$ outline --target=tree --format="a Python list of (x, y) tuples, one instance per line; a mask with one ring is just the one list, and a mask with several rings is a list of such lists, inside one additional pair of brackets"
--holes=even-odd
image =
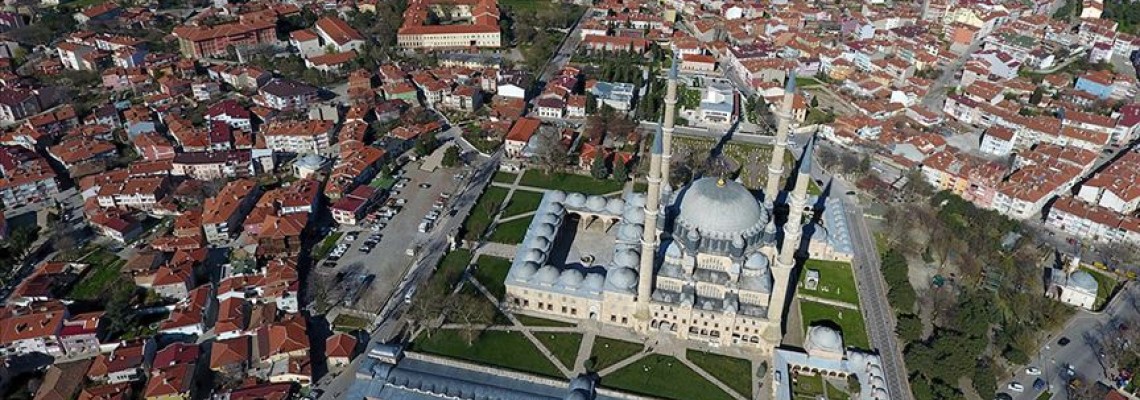
[(628, 180), (628, 172), (626, 162), (622, 160), (620, 156), (615, 156), (614, 163), (613, 180), (620, 182), (624, 182)]
[(484, 328), (492, 322), (496, 312), (495, 306), (480, 294), (474, 294), (462, 292), (450, 300), (448, 310), (449, 319), (463, 325), (460, 334), (466, 341), (468, 346), (472, 345)]
[(810, 101), (810, 106), (813, 108), (817, 108), (819, 107), (819, 103), (818, 96), (813, 96), (811, 102)]
[(105, 311), (105, 317), (108, 322), (107, 330), (110, 332), (112, 337), (116, 337), (125, 333), (134, 328), (137, 322), (137, 314), (133, 307), (133, 303), (137, 293), (137, 288), (133, 282), (129, 281), (124, 278), (120, 278), (120, 282), (112, 287), (111, 292), (107, 301)]
[(1035, 106), (1041, 103), (1043, 99), (1044, 92), (1044, 88), (1042, 86), (1038, 86), (1032, 93), (1029, 99), (1029, 103)]
[(460, 160), (460, 154), (458, 146), (454, 145), (448, 147), (445, 151), (441, 164), (445, 167), (449, 168), (454, 167), (459, 164)]
[(444, 285), (438, 285), (430, 284), (424, 286), (415, 296), (411, 305), (408, 310), (407, 315), (410, 321), (417, 326), (425, 329), (425, 333), (430, 337), (438, 327), (436, 323), (444, 313), (447, 305), (448, 288)]
[(901, 339), (907, 342), (914, 342), (919, 340), (922, 338), (923, 328), (921, 319), (913, 314), (906, 314), (898, 316), (896, 331)]
[(608, 173), (602, 151), (597, 151), (591, 166), (591, 175), (596, 179), (605, 179)]
[(537, 139), (538, 147), (533, 158), (534, 163), (542, 169), (545, 174), (561, 171), (566, 165), (568, 160), (568, 156), (566, 147), (559, 138), (558, 134), (550, 131), (539, 131)]
[(438, 142), (434, 135), (430, 134), (422, 134), (417, 137), (414, 148), (417, 155), (422, 156), (428, 155), (438, 147)]

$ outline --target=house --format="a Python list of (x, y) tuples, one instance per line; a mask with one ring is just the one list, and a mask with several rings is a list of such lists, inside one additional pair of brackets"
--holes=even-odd
[(0, 198), (7, 207), (12, 208), (49, 199), (57, 195), (59, 191), (55, 173), (48, 162), (33, 151), (27, 148), (16, 146), (0, 146), (0, 172), (3, 176), (0, 180)]
[(1007, 156), (1013, 152), (1015, 144), (1018, 142), (1018, 130), (1015, 130), (1000, 126), (994, 126), (985, 130), (983, 134), (980, 149), (984, 153), (1000, 156)]
[(272, 122), (263, 128), (260, 133), (263, 137), (267, 148), (276, 152), (281, 152), (299, 154), (320, 154), (329, 148), (333, 131), (335, 127), (334, 122), (325, 120), (309, 120), (303, 121), (288, 120)]
[(171, 161), (171, 176), (183, 176), (206, 181), (226, 178), (245, 177), (253, 175), (255, 165), (252, 161), (253, 152), (249, 150), (230, 150), (226, 151), (215, 151), (211, 152), (203, 151), (177, 153)]
[(44, 108), (40, 101), (39, 94), (34, 90), (7, 87), (0, 90), (0, 123), (12, 123), (38, 113)]
[(202, 227), (208, 243), (219, 244), (226, 243), (239, 232), (243, 221), (260, 197), (260, 186), (254, 181), (247, 179), (239, 179), (226, 184), (215, 197), (205, 200), (202, 221)]
[(79, 394), (77, 400), (128, 400), (133, 399), (134, 392), (130, 383), (123, 383), (119, 384), (112, 384), (92, 386), (83, 389)]
[(108, 1), (87, 8), (79, 12), (72, 14), (75, 21), (82, 25), (85, 25), (92, 22), (103, 22), (115, 19), (121, 14), (121, 10), (117, 3), (112, 1)]
[(135, 240), (142, 232), (142, 225), (135, 219), (127, 215), (122, 215), (115, 213), (99, 212), (89, 217), (88, 221), (92, 228), (100, 234), (120, 243), (125, 243)]
[(297, 49), (303, 58), (319, 55), (325, 53), (325, 48), (321, 45), (319, 35), (312, 30), (308, 29), (300, 29), (290, 33), (290, 44)]
[(267, 83), (258, 90), (258, 96), (253, 100), (258, 104), (265, 107), (280, 111), (285, 111), (306, 110), (310, 104), (318, 99), (319, 89), (309, 85), (293, 81), (282, 79), (273, 79)]
[(218, 121), (223, 122), (235, 129), (251, 132), (253, 131), (253, 114), (234, 99), (226, 99), (213, 104), (208, 108), (204, 116), (206, 120), (211, 122)]
[(337, 52), (359, 52), (366, 42), (364, 36), (350, 26), (343, 20), (334, 16), (327, 16), (319, 19), (314, 25), (313, 29), (321, 38), (324, 46), (330, 46)]
[(38, 353), (46, 354), (55, 357), (62, 356), (65, 352), (58, 339), (58, 334), (69, 315), (65, 306), (57, 301), (35, 303), (25, 307), (6, 310), (5, 314), (0, 314), (0, 354), (4, 357), (14, 357)]
[(128, 342), (123, 342), (110, 352), (97, 355), (88, 370), (87, 375), (90, 379), (100, 382), (113, 384), (137, 381), (144, 379), (153, 359), (155, 351), (155, 341), (150, 338)]
[(555, 97), (542, 97), (537, 100), (535, 108), (537, 114), (540, 118), (563, 119), (566, 106), (565, 102), (559, 98)]
[(348, 365), (356, 354), (356, 349), (358, 342), (354, 337), (346, 333), (339, 333), (329, 337), (326, 341), (325, 352), (326, 361), (329, 368), (342, 368)]
[(179, 42), (179, 47), (184, 57), (195, 59), (227, 55), (229, 49), (236, 47), (275, 43), (277, 39), (275, 30), (276, 20), (254, 20), (246, 22), (240, 21), (211, 26), (181, 25), (174, 28), (171, 33)]
[(335, 72), (340, 72), (348, 68), (353, 59), (357, 56), (356, 51), (350, 51), (331, 53), (319, 55), (305, 59), (306, 68), (314, 69), (319, 71), (328, 73)]
[(372, 187), (365, 185), (361, 185), (332, 205), (331, 209), (334, 220), (341, 225), (356, 225), (359, 220), (364, 216), (366, 210), (371, 207), (377, 197), (377, 191)]
[(70, 400), (75, 398), (83, 387), (85, 374), (90, 363), (90, 360), (80, 360), (64, 363), (59, 363), (48, 367), (32, 400)]
[(522, 156), (527, 145), (538, 130), (541, 124), (541, 120), (530, 118), (520, 118), (513, 125), (504, 140), (504, 149), (506, 154), (510, 157), (517, 158)]
[(460, 4), (461, 6), (449, 7), (448, 18), (469, 21), (469, 23), (445, 24), (428, 24), (428, 15), (440, 6), (437, 2), (426, 0), (411, 2), (405, 10), (402, 24), (397, 32), (397, 44), (405, 49), (436, 48), (496, 48), (501, 46), (501, 35), (499, 22), (500, 14), (497, 2), (493, 0), (463, 0), (459, 2), (449, 2), (445, 4)]
[(1113, 94), (1113, 74), (1108, 71), (1092, 71), (1078, 77), (1075, 85), (1075, 89), (1091, 94), (1101, 99), (1107, 99)]
[(143, 393), (143, 399), (148, 400), (189, 400), (195, 398), (195, 389), (196, 363), (182, 363), (166, 367), (154, 369)]
[(635, 88), (632, 84), (626, 83), (619, 83), (601, 82), (597, 82), (587, 83), (587, 91), (594, 95), (601, 103), (615, 110), (625, 112), (629, 111), (632, 106), (632, 101)]
[[(158, 332), (165, 335), (197, 336), (207, 332), (207, 322), (211, 319), (216, 307), (211, 283), (198, 287), (191, 291), (188, 296), (182, 299), (176, 304), (168, 317), (160, 323)], [(155, 363), (158, 368), (159, 364)]]
[(155, 132), (149, 132), (134, 136), (131, 141), (137, 153), (146, 161), (154, 161), (169, 160), (174, 158), (176, 152), (174, 144), (167, 138)]
[(258, 342), (258, 352), (261, 363), (269, 363), (287, 359), (302, 357), (307, 358), (310, 347), (305, 317), (297, 314), (292, 314), (280, 322), (261, 327), (255, 336)]
[(66, 353), (72, 355), (91, 354), (99, 351), (101, 339), (104, 335), (101, 324), (103, 312), (91, 312), (75, 315), (65, 320), (59, 334), (60, 343)]
[(233, 338), (215, 341), (211, 347), (209, 368), (219, 374), (231, 376), (241, 376), (250, 365), (251, 351), (251, 338), (248, 336), (239, 336)]

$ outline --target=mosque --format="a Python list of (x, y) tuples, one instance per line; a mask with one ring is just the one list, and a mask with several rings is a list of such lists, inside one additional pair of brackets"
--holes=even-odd
[(702, 177), (675, 189), (668, 182), (677, 98), (677, 70), (675, 64), (668, 77), (664, 117), (652, 144), (647, 193), (634, 193), (618, 199), (549, 190), (544, 196), (507, 273), (505, 306), (520, 312), (570, 319), (587, 319), (651, 334), (658, 332), (719, 347), (733, 346), (769, 355), (783, 337), (783, 322), (795, 285), (794, 269), (798, 255), (850, 260), (851, 248), (840, 206), (826, 208), (823, 217), (831, 229), (817, 229), (809, 224), (810, 245), (803, 242), (805, 217), (812, 207), (808, 197), (813, 143), (809, 143), (798, 168), (793, 191), (786, 195), (787, 222), (778, 227), (774, 212), (783, 178), (796, 79), (788, 79), (781, 107), (777, 110), (778, 124), (762, 200), (738, 182), (720, 177)]

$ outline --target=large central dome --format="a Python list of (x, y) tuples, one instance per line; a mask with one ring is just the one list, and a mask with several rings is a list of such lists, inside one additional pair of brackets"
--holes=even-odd
[(678, 223), (689, 229), (696, 229), (703, 235), (712, 235), (716, 236), (740, 234), (762, 227), (767, 222), (766, 216), (759, 203), (747, 189), (737, 182), (705, 177), (692, 182), (689, 187), (683, 190), (679, 203)]

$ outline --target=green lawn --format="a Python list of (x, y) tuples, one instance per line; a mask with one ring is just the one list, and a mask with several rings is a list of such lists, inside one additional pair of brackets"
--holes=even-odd
[(450, 288), (461, 278), (463, 271), (470, 262), (472, 255), (470, 251), (465, 249), (457, 249), (450, 252), (444, 256), (428, 283), (430, 285), (437, 285), (446, 288)]
[(573, 369), (577, 358), (582, 339), (582, 334), (576, 333), (533, 332), (536, 338), (568, 369)]
[(1051, 392), (1045, 391), (1041, 393), (1035, 398), (1038, 400), (1047, 400), (1051, 399), (1053, 395)]
[(550, 8), (554, 3), (548, 1), (538, 0), (504, 0), (499, 2), (499, 5), (504, 8), (510, 9), (514, 11), (535, 10)]
[(1094, 308), (1097, 309), (1101, 308), (1114, 292), (1118, 284), (1120, 282), (1113, 277), (1101, 271), (1090, 268), (1081, 267), (1082, 269), (1092, 275), (1096, 280), (1098, 284), (1097, 299)]
[(822, 194), (822, 188), (817, 184), (816, 184), (814, 180), (809, 180), (808, 183), (807, 194), (810, 195), (817, 196)]
[(864, 320), (859, 311), (842, 308), (816, 302), (799, 299), (802, 320), (805, 331), (811, 326), (821, 323), (830, 322), (840, 327), (845, 347), (852, 347), (860, 349), (870, 349)]
[(648, 188), (648, 183), (646, 182), (635, 182), (633, 186), (633, 191), (636, 192), (643, 192), (641, 193), (647, 192)]
[(576, 324), (542, 318), (519, 314), (515, 314), (516, 319), (518, 319), (521, 324), (525, 326), (536, 327), (574, 327)]
[(500, 300), (504, 298), (505, 292), (505, 287), (504, 283), (511, 264), (510, 260), (504, 258), (486, 255), (485, 254), (480, 256), (477, 262), (477, 267), (473, 275), (490, 293)]
[(822, 377), (818, 376), (798, 375), (792, 386), (793, 399), (815, 400), (816, 397), (824, 394), (824, 383)]
[(318, 260), (322, 259), (329, 254), (339, 239), (343, 236), (343, 232), (336, 231), (325, 237), (317, 246), (315, 246), (312, 252), (312, 257), (314, 260)]
[(821, 84), (821, 82), (816, 79), (812, 77), (796, 77), (796, 85), (800, 87), (812, 86)]
[(486, 331), (469, 347), (457, 330), (438, 330), (430, 338), (423, 334), (412, 344), (412, 350), (444, 356), (519, 371), (563, 379), (564, 378), (557, 368), (546, 359), (531, 342), (526, 339), (520, 332)]
[(593, 371), (599, 371), (604, 369), (636, 354), (643, 350), (644, 345), (640, 343), (629, 342), (597, 336), (596, 336), (591, 352), (591, 358), (593, 361)]
[(521, 243), (533, 217), (526, 217), (499, 224), (489, 238), (489, 241), (497, 243), (516, 245)]
[(390, 190), (397, 180), (389, 176), (378, 176), (369, 183), (370, 187), (377, 189)]
[(366, 330), (371, 325), (371, 321), (365, 318), (346, 314), (339, 314), (332, 323), (332, 327), (334, 331), (350, 332), (358, 330)]
[(488, 187), (471, 210), (470, 214), (465, 221), (464, 227), (467, 232), (466, 238), (473, 239), (477, 238), (483, 234), (489, 226), (495, 215), (500, 209), (506, 197), (508, 190), (503, 188), (493, 187)]
[(733, 399), (729, 395), (673, 357), (657, 354), (653, 354), (642, 359), (601, 378), (601, 382), (603, 386), (635, 393), (670, 399), (682, 400), (699, 399), (707, 400), (718, 399)]
[(110, 285), (114, 284), (121, 271), (121, 267), (127, 263), (114, 254), (104, 249), (100, 249), (83, 258), (78, 262), (89, 264), (88, 269), (84, 272), (84, 276), (72, 287), (67, 297), (74, 300), (98, 300), (111, 291)]
[[(800, 274), (800, 284), (798, 288), (800, 294), (848, 303), (855, 306), (859, 306), (859, 301), (856, 283), (850, 263), (833, 261), (813, 260), (808, 259), (805, 263), (803, 270)], [(816, 290), (808, 290), (805, 286), (808, 269), (818, 270), (820, 274), (819, 284)]]
[(494, 173), (492, 178), (493, 182), (506, 183), (510, 184), (514, 182), (518, 174), (506, 172), (498, 171)]
[(509, 217), (529, 212), (533, 212), (538, 208), (543, 196), (541, 193), (524, 190), (516, 190), (511, 196), (501, 218)]
[(520, 181), (520, 185), (549, 189), (555, 189), (570, 192), (578, 192), (590, 195), (599, 195), (619, 191), (623, 188), (623, 183), (610, 180), (600, 180), (589, 176), (567, 173), (552, 173), (548, 175), (538, 170), (527, 170)]
[(750, 360), (748, 360), (689, 349), (686, 355), (687, 359), (718, 379), (746, 398), (752, 398), (752, 369)]
[(850, 400), (850, 394), (834, 385), (829, 382), (824, 382), (827, 390), (826, 394), (829, 400)]

